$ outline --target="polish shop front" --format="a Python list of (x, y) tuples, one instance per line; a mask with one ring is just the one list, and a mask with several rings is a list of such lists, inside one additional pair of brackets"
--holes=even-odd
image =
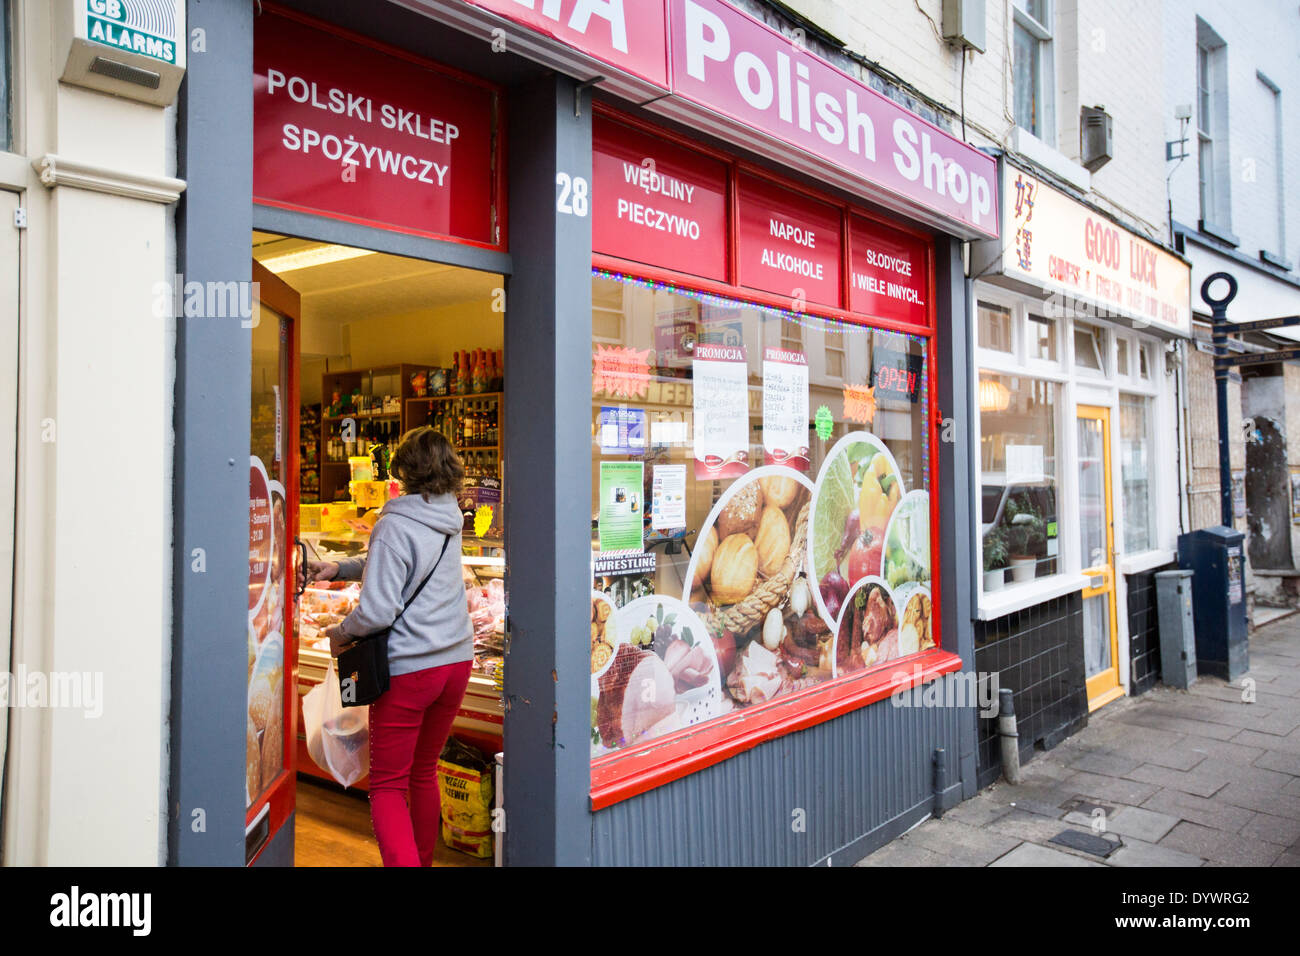
[[(995, 161), (841, 70), (836, 60), (721, 0), (646, 2), (405, 0), (360, 6), (333, 0), (194, 7), (192, 24), (247, 51), (242, 61), (193, 58), (180, 117), (185, 194), (178, 220), (178, 268), (190, 281), (257, 281), (258, 321), (178, 326), (176, 635), (173, 682), (172, 863), (291, 865), (308, 823), (308, 776), (318, 776), (303, 708), (330, 663), (317, 632), (348, 591), (295, 588), (293, 567), (312, 555), (361, 554), (384, 500), (383, 452), (403, 430), (428, 423), (451, 435), (471, 469), (461, 558), (475, 632), (475, 677), (452, 736), (501, 761), (491, 838), (505, 865), (844, 865), (976, 791), (969, 325), (961, 242), (998, 237)], [(180, 559), (201, 541), (208, 558), (202, 577)], [(206, 830), (191, 828), (192, 807), (205, 807)], [(234, 634), (249, 634), (246, 671)]]

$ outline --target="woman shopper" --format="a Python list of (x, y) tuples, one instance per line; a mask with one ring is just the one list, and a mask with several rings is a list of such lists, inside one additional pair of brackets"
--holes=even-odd
[[(391, 627), (388, 649), (391, 687), (369, 707), (370, 754), (369, 795), (373, 825), (384, 866), (431, 866), (440, 827), (440, 804), (436, 765), (468, 683), (473, 655), (472, 628), (467, 609), (460, 565), (462, 517), (457, 498), (464, 476), (463, 465), (446, 437), (426, 425), (405, 434), (393, 455), (389, 471), (402, 482), (403, 494), (387, 503), (371, 534), (367, 557), (310, 564), (311, 579), (362, 579), (359, 605), (340, 624), (326, 630), (334, 656), (356, 639)], [(429, 583), (415, 595), (427, 575)]]

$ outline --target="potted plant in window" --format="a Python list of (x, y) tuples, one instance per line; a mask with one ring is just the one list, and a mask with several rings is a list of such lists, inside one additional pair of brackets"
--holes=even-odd
[(1046, 538), (1044, 521), (1028, 496), (1024, 494), (1010, 497), (1007, 502), (1004, 517), (1004, 527), (1006, 531), (1006, 544), (1013, 582), (1020, 583), (1034, 579), (1039, 554), (1045, 550)]
[(1003, 530), (1000, 526), (991, 529), (983, 538), (984, 592), (989, 592), (1002, 589), (1005, 582), (1005, 569), (1007, 565), (1007, 549)]

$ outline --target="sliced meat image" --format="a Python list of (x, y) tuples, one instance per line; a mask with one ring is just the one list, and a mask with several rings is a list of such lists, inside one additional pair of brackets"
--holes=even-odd
[(664, 655), (664, 662), (672, 676), (677, 693), (684, 692), (704, 685), (708, 680), (713, 668), (713, 662), (700, 645), (691, 646), (681, 639), (675, 639), (668, 646)]
[(871, 588), (868, 594), (865, 617), (862, 628), (862, 638), (873, 645), (879, 643), (894, 625), (895, 612), (892, 604), (880, 588)]
[(899, 656), (897, 612), (886, 591), (878, 584), (873, 583), (850, 595), (842, 613), (836, 650), (837, 664), (841, 672), (851, 672)]
[(728, 679), (727, 686), (733, 697), (739, 702), (752, 705), (765, 702), (781, 691), (783, 676), (778, 666), (779, 659), (775, 653), (766, 649), (760, 641), (752, 641), (741, 655), (735, 668)]
[(624, 746), (675, 713), (676, 688), (673, 676), (665, 662), (652, 652), (624, 644), (619, 647), (612, 663), (598, 681), (600, 692), (597, 708), (597, 730), (605, 747)]

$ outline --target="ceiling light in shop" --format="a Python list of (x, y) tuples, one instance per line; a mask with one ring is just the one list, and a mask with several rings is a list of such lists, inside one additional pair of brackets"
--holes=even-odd
[(261, 264), (270, 271), (279, 274), (317, 266), (336, 263), (374, 254), (373, 251), (338, 245), (322, 245), (287, 253), (262, 260)]
[(978, 394), (980, 411), (985, 412), (996, 412), (1005, 411), (1010, 405), (1010, 390), (1000, 382), (990, 379), (980, 379)]

